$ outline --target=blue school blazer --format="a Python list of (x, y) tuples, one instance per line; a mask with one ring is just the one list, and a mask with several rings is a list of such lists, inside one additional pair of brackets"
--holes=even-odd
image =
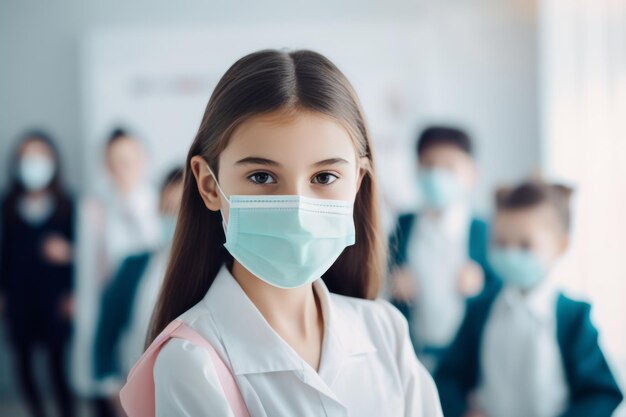
[[(598, 344), (598, 333), (590, 319), (590, 304), (573, 300), (560, 293), (557, 303), (557, 339), (563, 361), (566, 377), (570, 392), (568, 407), (561, 417), (610, 417), (622, 400), (622, 394)], [(481, 345), (483, 333), (492, 306), (502, 287), (498, 287), (477, 297), (468, 302), (466, 315), (454, 342), (443, 355), (435, 376), (445, 417), (461, 417), (467, 410), (467, 395), (478, 386), (480, 380), (481, 358)]]
[(119, 364), (118, 351), (117, 347), (121, 336), (130, 320), (135, 301), (135, 296), (141, 280), (152, 256), (153, 252), (145, 252), (133, 255), (124, 259), (114, 276), (103, 292), (101, 301), (94, 346), (94, 361), (93, 368), (96, 379), (101, 380), (109, 376), (121, 376), (121, 370)]
[[(496, 286), (499, 281), (489, 264), (487, 258), (487, 253), (489, 245), (489, 230), (487, 222), (473, 216), (470, 226), (468, 247), (469, 249), (468, 257), (482, 267), (486, 281), (482, 293), (483, 293)], [(414, 213), (408, 213), (399, 216), (394, 233), (390, 236), (389, 241), (390, 264), (388, 269), (392, 270), (395, 267), (407, 265), (409, 256), (408, 249), (411, 236), (415, 229), (417, 222), (418, 214)], [(411, 316), (410, 306), (396, 300), (391, 301), (405, 316), (409, 321)]]

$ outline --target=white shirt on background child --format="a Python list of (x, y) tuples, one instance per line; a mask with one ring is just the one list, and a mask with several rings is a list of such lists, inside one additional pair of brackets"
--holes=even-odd
[(491, 417), (553, 417), (561, 414), (567, 405), (568, 397), (568, 387), (557, 337), (557, 301), (560, 293), (559, 288), (548, 278), (525, 295), (517, 288), (505, 286), (494, 302), (485, 326), (482, 342), (481, 361), (481, 382), (476, 395), (478, 409)]
[(470, 209), (465, 205), (458, 205), (444, 211), (437, 217), (424, 213), (419, 214), (411, 235), (408, 248), (408, 266), (417, 288), (416, 307), (412, 318), (416, 339), (419, 345), (442, 348), (449, 344), (459, 328), (464, 315), (465, 298), (459, 291), (458, 283), (460, 272), (468, 261), (468, 243), (471, 218)]

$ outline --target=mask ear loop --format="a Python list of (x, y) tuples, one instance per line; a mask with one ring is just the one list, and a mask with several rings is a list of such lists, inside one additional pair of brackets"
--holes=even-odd
[[(215, 175), (209, 165), (206, 162), (207, 169), (208, 169), (216, 184), (218, 191), (224, 199), (228, 202), (229, 207), (230, 209), (230, 198), (226, 196), (221, 187)], [(222, 225), (224, 230), (225, 236), (227, 232), (227, 224), (222, 210), (220, 207), (220, 211), (222, 218)]]

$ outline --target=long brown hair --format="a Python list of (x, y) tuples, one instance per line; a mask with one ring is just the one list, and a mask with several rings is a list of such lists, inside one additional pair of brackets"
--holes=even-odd
[(218, 157), (226, 147), (233, 131), (243, 122), (252, 116), (279, 111), (314, 111), (333, 117), (350, 132), (359, 156), (366, 161), (365, 166), (366, 171), (355, 201), (354, 212), (356, 243), (345, 250), (322, 278), (332, 292), (355, 297), (372, 299), (377, 296), (386, 265), (385, 246), (378, 215), (377, 195), (371, 143), (358, 97), (346, 78), (333, 63), (319, 53), (306, 50), (290, 52), (274, 50), (263, 50), (245, 56), (232, 65), (219, 81), (209, 101), (197, 134), (188, 154), (185, 167), (183, 196), (169, 262), (152, 321), (147, 343), (151, 342), (169, 323), (202, 299), (210, 287), (222, 265), (232, 266), (233, 260), (223, 245), (225, 239), (220, 211), (208, 211), (199, 194), (195, 178), (191, 171), (191, 158), (198, 154), (206, 160), (213, 172), (218, 173)]

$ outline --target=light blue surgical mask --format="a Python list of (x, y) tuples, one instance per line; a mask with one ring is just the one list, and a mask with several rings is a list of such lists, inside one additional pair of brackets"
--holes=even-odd
[(49, 185), (54, 175), (55, 167), (54, 162), (48, 157), (37, 155), (24, 155), (19, 162), (18, 170), (20, 181), (27, 191), (38, 191), (43, 189)]
[(527, 290), (533, 287), (545, 277), (547, 272), (547, 268), (538, 256), (529, 251), (520, 249), (509, 249), (496, 247), (490, 249), (489, 256), (489, 260), (490, 264), (497, 276), (501, 278), (504, 283)]
[(465, 198), (466, 194), (464, 187), (457, 175), (452, 172), (442, 169), (435, 168), (421, 171), (418, 178), (418, 183), (420, 194), (426, 206), (438, 210), (447, 208), (456, 203), (460, 202)]
[(233, 195), (227, 197), (211, 171), (219, 191), (228, 202), (228, 223), (224, 222), (226, 238), (225, 247), (233, 257), (255, 276), (271, 285), (281, 288), (298, 288), (317, 279), (330, 268), (346, 247), (355, 244), (355, 230), (353, 218), (353, 202), (338, 200), (318, 199), (295, 195)]

